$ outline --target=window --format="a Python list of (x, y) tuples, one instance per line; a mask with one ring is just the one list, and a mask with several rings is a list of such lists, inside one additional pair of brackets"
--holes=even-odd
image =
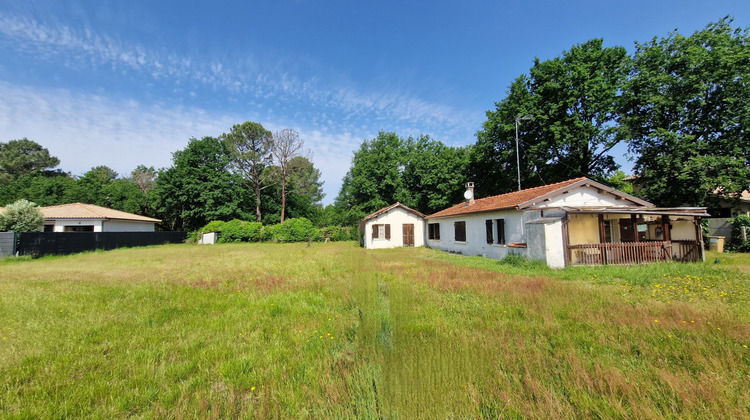
[(64, 229), (65, 232), (94, 232), (94, 226), (92, 225), (80, 225), (78, 226), (65, 226)]
[(428, 225), (428, 239), (433, 240), (440, 240), (440, 224), (438, 223), (431, 223), (429, 224)]
[(490, 218), (490, 220), (486, 220), (485, 224), (486, 226), (486, 240), (488, 244), (493, 244), (493, 222)]
[(497, 235), (496, 242), (498, 244), (505, 245), (506, 243), (505, 230), (505, 223), (504, 219), (495, 219), (496, 231)]
[(383, 239), (390, 240), (390, 224), (373, 224), (372, 227), (372, 239)]
[(455, 236), (455, 241), (458, 242), (466, 242), (466, 223), (465, 221), (461, 221), (459, 222), (455, 222), (454, 224)]

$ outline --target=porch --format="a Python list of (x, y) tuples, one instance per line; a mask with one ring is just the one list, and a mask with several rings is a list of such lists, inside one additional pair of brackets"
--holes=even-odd
[(669, 261), (686, 262), (702, 261), (704, 259), (702, 234), (699, 222), (700, 218), (708, 216), (704, 209), (691, 208), (667, 209), (599, 208), (601, 209), (567, 209), (563, 235), (566, 241), (566, 265), (632, 264)]

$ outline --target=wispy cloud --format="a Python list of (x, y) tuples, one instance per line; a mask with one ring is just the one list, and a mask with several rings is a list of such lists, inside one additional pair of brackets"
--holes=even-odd
[[(125, 177), (139, 164), (158, 168), (171, 166), (172, 153), (185, 148), (191, 137), (216, 136), (228, 131), (232, 125), (242, 121), (240, 115), (220, 114), (199, 108), (173, 106), (162, 104), (145, 104), (132, 100), (115, 100), (100, 96), (75, 93), (65, 89), (47, 89), (13, 85), (0, 81), (0, 129), (0, 142), (26, 137), (40, 143), (61, 160), (61, 169), (79, 176), (94, 166), (107, 165)], [(308, 146), (315, 151), (314, 164), (322, 171), (327, 203), (332, 201), (340, 187), (342, 178), (348, 169), (352, 151), (363, 139), (348, 132), (332, 133), (309, 127), (297, 127)], [(265, 123), (266, 128), (272, 131), (287, 127), (281, 123)], [(257, 115), (244, 115), (247, 119), (260, 120)]]
[[(430, 102), (387, 86), (378, 86), (372, 91), (334, 77), (326, 81), (318, 76), (309, 76), (285, 70), (296, 67), (280, 61), (269, 63), (265, 57), (255, 57), (247, 53), (241, 60), (184, 55), (156, 46), (146, 46), (115, 39), (105, 34), (98, 33), (90, 27), (74, 27), (51, 20), (42, 22), (37, 19), (0, 12), (0, 41), (5, 37), (7, 47), (49, 60), (60, 60), (70, 67), (105, 66), (120, 70), (133, 71), (158, 81), (170, 80), (182, 84), (193, 84), (245, 97), (249, 95), (259, 99), (296, 100), (348, 114), (349, 118), (387, 119), (401, 122), (428, 132), (440, 131), (469, 133), (477, 128), (477, 117), (448, 105)], [(259, 60), (263, 60), (263, 66), (258, 65)]]

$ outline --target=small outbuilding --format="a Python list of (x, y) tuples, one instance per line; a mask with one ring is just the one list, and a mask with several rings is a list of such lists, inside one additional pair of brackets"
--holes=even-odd
[(390, 206), (381, 209), (367, 216), (360, 221), (359, 227), (364, 235), (364, 246), (368, 249), (374, 249), (423, 246), (425, 237), (424, 230), (424, 221), (425, 215), (398, 202)]

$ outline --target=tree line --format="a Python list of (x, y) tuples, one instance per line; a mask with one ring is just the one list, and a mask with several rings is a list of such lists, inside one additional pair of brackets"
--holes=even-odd
[[(306, 217), (318, 226), (353, 226), (366, 215), (398, 201), (427, 215), (461, 201), (465, 181), (474, 181), (477, 196), (483, 197), (515, 191), (519, 169), (522, 187), (526, 188), (587, 176), (628, 192), (632, 191), (614, 156), (626, 146), (634, 160), (634, 181), (640, 188), (635, 193), (659, 206), (704, 206), (721, 197), (737, 201), (743, 191), (750, 189), (750, 49), (748, 28), (733, 28), (729, 16), (686, 37), (676, 32), (637, 45), (632, 56), (621, 46), (605, 47), (602, 38), (575, 45), (551, 60), (535, 59), (531, 68), (510, 83), (506, 97), (490, 109), (474, 144), (453, 148), (426, 135), (404, 138), (393, 132), (381, 131), (374, 139), (364, 140), (356, 152), (333, 205), (322, 207), (320, 172), (314, 167), (300, 137), (293, 129), (272, 133), (253, 121), (239, 124), (223, 135), (190, 140), (186, 148), (174, 153), (172, 166), (161, 170), (140, 165), (124, 178), (105, 166), (96, 166), (79, 178), (55, 168), (60, 162), (41, 146), (25, 138), (0, 144), (0, 206), (24, 197), (44, 206), (77, 200), (161, 218), (165, 229), (197, 230), (210, 221), (239, 219), (274, 224), (287, 218)], [(520, 169), (516, 163), (516, 152), (520, 155)]]
[(304, 141), (295, 130), (287, 129), (272, 133), (257, 123), (246, 122), (233, 126), (229, 132), (216, 137), (191, 138), (184, 149), (174, 152), (171, 167), (159, 169), (138, 165), (128, 176), (121, 176), (107, 166), (97, 166), (78, 177), (55, 167), (61, 162), (41, 145), (26, 138), (0, 143), (0, 205), (8, 205), (20, 199), (30, 200), (42, 206), (82, 202), (162, 219), (162, 229), (195, 231), (213, 220), (253, 220), (267, 224), (278, 223), (289, 217), (304, 217), (320, 225), (325, 224), (321, 201), (323, 197), (321, 175), (311, 161), (311, 153), (304, 148)]
[(638, 184), (637, 194), (659, 206), (705, 206), (720, 198), (738, 200), (742, 191), (750, 189), (750, 36), (747, 28), (733, 28), (729, 16), (687, 37), (675, 32), (637, 45), (631, 57), (622, 46), (605, 47), (602, 38), (576, 45), (551, 60), (535, 59), (528, 73), (518, 76), (509, 86), (506, 97), (490, 110), (473, 146), (453, 148), (426, 137), (402, 139), (394, 133), (380, 133), (377, 138), (363, 142), (354, 158), (335, 203), (339, 217), (348, 223), (396, 201), (428, 214), (461, 201), (462, 183), (473, 180), (477, 196), (485, 197), (517, 190), (516, 132), (519, 146), (521, 185), (527, 188), (585, 176), (630, 192), (633, 186), (626, 183), (615, 158), (617, 145), (625, 145), (634, 159), (634, 176), (630, 182)]

